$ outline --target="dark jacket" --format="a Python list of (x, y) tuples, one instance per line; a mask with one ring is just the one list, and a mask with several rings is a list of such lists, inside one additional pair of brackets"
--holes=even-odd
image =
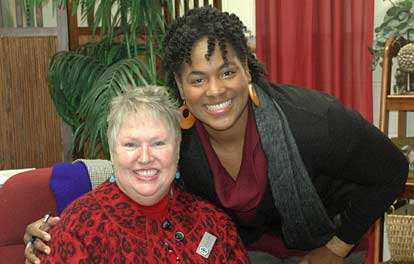
[[(341, 227), (336, 231), (336, 235), (347, 243), (356, 244), (369, 227), (389, 206), (403, 189), (408, 173), (408, 164), (402, 153), (382, 132), (365, 120), (356, 112), (346, 108), (337, 100), (333, 97), (320, 92), (295, 86), (270, 83), (262, 79), (254, 86), (259, 87), (276, 100), (286, 116), (291, 130), (309, 175), (330, 217), (340, 214)], [(195, 128), (183, 131), (179, 166), (186, 188), (193, 193), (208, 199), (216, 205), (221, 206), (214, 189), (213, 178), (202, 146)], [(258, 208), (256, 226), (243, 226), (231, 210), (224, 208), (232, 217), (238, 227), (241, 237), (246, 244), (250, 244), (264, 232), (280, 234), (280, 216), (274, 205), (272, 194), (268, 187), (265, 195)]]

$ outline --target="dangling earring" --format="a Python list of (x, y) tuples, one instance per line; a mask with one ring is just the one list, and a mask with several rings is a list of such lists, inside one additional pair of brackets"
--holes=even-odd
[(180, 117), (180, 127), (183, 129), (189, 129), (194, 125), (195, 121), (195, 117), (192, 115), (184, 101), (182, 106), (180, 106), (178, 110), (179, 110), (181, 114)]
[(260, 105), (259, 99), (258, 97), (255, 89), (251, 83), (249, 83), (248, 88), (249, 96), (252, 101), (256, 107), (259, 107)]
[(109, 182), (111, 183), (115, 183), (116, 181), (116, 179), (114, 175), (113, 175), (109, 178)]
[(177, 171), (175, 175), (175, 179), (178, 180), (181, 178), (181, 175), (179, 171)]

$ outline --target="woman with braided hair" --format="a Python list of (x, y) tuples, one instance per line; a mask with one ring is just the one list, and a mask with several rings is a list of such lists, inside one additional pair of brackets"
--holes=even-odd
[[(219, 11), (211, 6), (195, 9), (173, 22), (165, 37), (163, 44), (163, 60), (168, 86), (175, 90), (182, 104), (181, 109), (182, 138), (179, 165), (185, 190), (204, 198), (225, 210), (235, 223), (239, 233), (254, 263), (363, 263), (367, 246), (364, 235), (372, 223), (381, 216), (402, 190), (407, 176), (407, 161), (398, 148), (376, 128), (354, 111), (345, 107), (333, 97), (320, 92), (290, 85), (272, 83), (264, 79), (266, 72), (247, 45), (244, 25), (236, 15)], [(39, 230), (37, 221), (28, 227), (24, 240), (34, 236), (42, 238), (48, 233)], [(47, 247), (37, 238), (36, 249), (44, 251)], [(29, 246), (26, 252), (27, 259), (35, 259)], [(51, 226), (57, 220), (51, 218)]]

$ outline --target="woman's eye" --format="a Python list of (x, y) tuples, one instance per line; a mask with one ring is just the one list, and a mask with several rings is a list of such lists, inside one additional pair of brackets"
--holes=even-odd
[(224, 77), (229, 77), (235, 74), (235, 72), (233, 71), (227, 70), (229, 71), (225, 71), (223, 74)]
[(152, 144), (154, 146), (161, 146), (165, 145), (165, 142), (163, 141), (157, 141)]
[(123, 145), (128, 148), (132, 148), (136, 146), (136, 144), (131, 142), (128, 142)]
[(194, 79), (196, 80), (192, 80), (191, 83), (191, 84), (196, 85), (200, 85), (205, 81), (202, 79)]

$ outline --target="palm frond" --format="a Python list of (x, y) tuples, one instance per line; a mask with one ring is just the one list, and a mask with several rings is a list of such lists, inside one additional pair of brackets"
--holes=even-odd
[[(87, 152), (87, 156), (93, 158), (100, 150), (109, 159), (109, 150), (106, 135), (107, 124), (106, 120), (109, 109), (109, 103), (113, 97), (122, 93), (130, 85), (139, 86), (149, 84), (158, 84), (162, 83), (157, 77), (156, 61), (158, 54), (158, 45), (161, 41), (165, 30), (164, 7), (172, 11), (172, 0), (70, 0), (74, 13), (80, 10), (83, 20), (94, 9), (94, 18), (93, 31), (101, 27), (102, 40), (98, 43), (89, 43), (81, 46), (76, 51), (62, 52), (56, 54), (51, 61), (48, 74), (49, 90), (58, 112), (62, 119), (71, 126), (74, 132), (71, 150), (77, 153)], [(60, 3), (68, 3), (68, 0), (51, 0)], [(28, 1), (47, 1), (45, 0), (24, 0)]]
[(78, 135), (81, 143), (88, 142), (88, 149), (87, 153), (88, 157), (94, 157), (96, 151), (95, 149), (97, 145), (101, 145), (104, 153), (109, 153), (106, 136), (107, 125), (106, 120), (109, 110), (110, 101), (116, 96), (122, 93), (131, 85), (139, 86), (148, 84), (148, 80), (150, 80), (150, 73), (147, 65), (137, 58), (120, 60), (108, 67), (96, 81), (91, 89), (82, 99), (79, 110), (80, 115), (86, 118), (84, 121), (85, 125), (81, 130)]

